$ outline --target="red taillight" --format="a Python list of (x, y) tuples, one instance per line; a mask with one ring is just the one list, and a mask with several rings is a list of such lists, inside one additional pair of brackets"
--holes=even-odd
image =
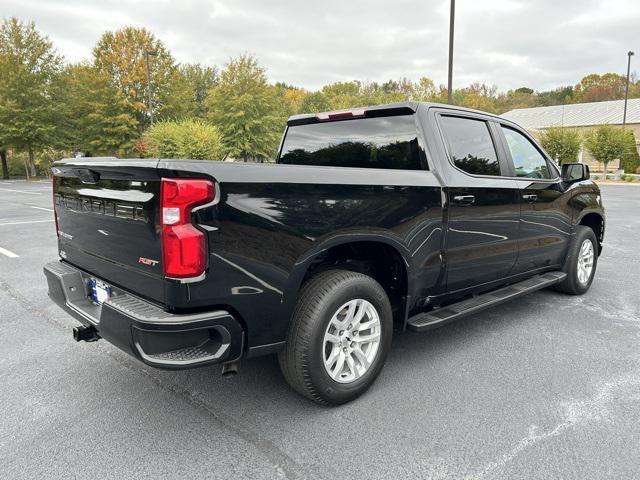
[(55, 173), (52, 177), (52, 198), (53, 202), (54, 218), (55, 224), (56, 234), (59, 238), (59, 233), (58, 216), (56, 204), (57, 180), (58, 182), (56, 175), (55, 177)]
[(200, 179), (173, 179), (163, 178), (161, 182), (161, 215), (162, 237), (163, 269), (165, 276), (175, 278), (186, 278), (197, 277), (203, 274), (206, 268), (207, 253), (206, 248), (206, 239), (204, 233), (193, 226), (191, 222), (191, 213), (194, 207), (213, 202), (215, 195), (215, 188), (212, 181)]

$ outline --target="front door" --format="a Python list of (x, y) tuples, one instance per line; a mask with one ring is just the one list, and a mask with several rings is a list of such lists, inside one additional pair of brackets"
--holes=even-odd
[(447, 196), (448, 204), (448, 224), (446, 243), (447, 289), (450, 292), (475, 286), (508, 277), (517, 259), (518, 232), (520, 209), (517, 183), (514, 179), (503, 176), (506, 172), (500, 143), (496, 141), (497, 127), (481, 117), (456, 116), (444, 114), (439, 117), (439, 123), (445, 142), (449, 159), (454, 168), (448, 182)]
[(566, 204), (566, 199), (563, 195), (563, 187), (557, 171), (549, 162), (538, 148), (524, 132), (510, 126), (502, 125), (501, 129), (503, 134), (507, 152), (510, 158), (509, 166), (517, 180), (521, 209), (519, 233), (518, 257), (513, 273), (527, 272), (561, 265), (566, 253), (571, 233), (571, 211)]

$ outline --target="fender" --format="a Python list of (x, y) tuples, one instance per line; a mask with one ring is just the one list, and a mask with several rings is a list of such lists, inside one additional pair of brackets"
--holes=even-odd
[[(290, 317), (298, 297), (298, 293), (301, 287), (304, 277), (313, 261), (323, 252), (336, 246), (359, 242), (372, 242), (385, 244), (393, 248), (402, 258), (406, 269), (408, 292), (412, 291), (411, 286), (413, 267), (410, 251), (399, 236), (388, 230), (381, 229), (379, 230), (369, 229), (365, 231), (359, 230), (345, 229), (320, 238), (314, 243), (312, 247), (304, 253), (297, 259), (289, 276), (283, 298), (283, 313)], [(405, 316), (409, 299), (408, 294), (405, 303)]]

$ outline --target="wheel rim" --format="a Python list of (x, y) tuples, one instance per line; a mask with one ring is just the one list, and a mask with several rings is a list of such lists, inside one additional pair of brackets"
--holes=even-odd
[(594, 248), (591, 240), (587, 239), (583, 241), (583, 242), (580, 248), (577, 265), (577, 273), (578, 281), (584, 285), (589, 281), (593, 270), (594, 260)]
[(330, 377), (338, 383), (350, 383), (356, 380), (366, 373), (374, 362), (379, 349), (381, 328), (380, 317), (374, 306), (365, 299), (354, 299), (341, 306), (333, 315), (328, 325), (324, 336), (323, 347), (323, 360), (325, 369)]

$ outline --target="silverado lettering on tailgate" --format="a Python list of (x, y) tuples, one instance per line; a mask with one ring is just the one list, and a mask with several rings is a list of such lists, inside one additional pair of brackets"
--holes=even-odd
[(75, 195), (68, 195), (57, 193), (55, 196), (55, 204), (71, 211), (96, 214), (149, 223), (149, 218), (147, 213), (142, 205), (106, 199), (94, 198)]

